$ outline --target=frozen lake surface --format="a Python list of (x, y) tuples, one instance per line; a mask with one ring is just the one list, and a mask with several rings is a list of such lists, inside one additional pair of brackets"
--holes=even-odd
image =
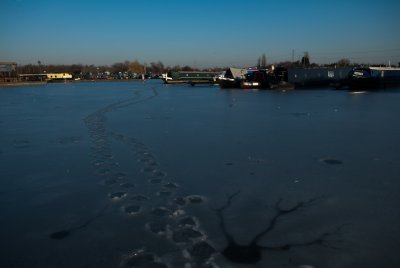
[(400, 90), (355, 94), (327, 89), (286, 91), (262, 91), (222, 90), (214, 86), (165, 85), (158, 81), (136, 82), (74, 83), (0, 89), (0, 248), (1, 252), (0, 267), (225, 267), (346, 267), (400, 267), (400, 176)]

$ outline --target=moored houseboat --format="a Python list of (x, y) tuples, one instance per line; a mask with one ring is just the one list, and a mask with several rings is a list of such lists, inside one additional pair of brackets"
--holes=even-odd
[(284, 67), (277, 67), (272, 70), (269, 74), (268, 88), (271, 89), (289, 90), (295, 88), (295, 85), (289, 81), (288, 73), (288, 69)]
[(245, 75), (245, 79), (240, 83), (240, 87), (243, 89), (259, 89), (268, 87), (268, 70), (261, 69), (259, 70), (255, 70), (247, 71), (249, 72)]
[(348, 84), (350, 88), (355, 90), (364, 89), (374, 90), (375, 89), (382, 89), (384, 88), (400, 86), (400, 68), (384, 67), (359, 67), (354, 69), (350, 71), (348, 78)]
[(349, 71), (351, 71), (351, 67), (342, 67), (336, 68), (332, 67), (306, 68), (300, 68), (288, 68), (286, 73), (287, 81), (295, 86), (295, 88), (300, 88), (304, 87), (308, 88), (312, 87), (316, 88), (325, 87), (335, 87), (337, 88), (342, 86), (347, 82)]
[(241, 88), (246, 89), (254, 88), (255, 89), (281, 89), (285, 90), (290, 89), (294, 89), (294, 85), (288, 82), (288, 72), (286, 68), (282, 67), (275, 68), (273, 65), (270, 69), (265, 69), (255, 70), (247, 74), (245, 79), (241, 83)]
[(220, 73), (214, 72), (210, 72), (190, 71), (170, 71), (162, 76), (162, 80), (167, 84), (174, 84), (185, 83), (194, 85), (195, 84), (210, 84), (215, 83), (215, 77)]
[(239, 68), (228, 68), (222, 75), (218, 77), (217, 81), (221, 88), (240, 88), (241, 86), (241, 82), (245, 80), (247, 73), (248, 75), (248, 71), (247, 69)]

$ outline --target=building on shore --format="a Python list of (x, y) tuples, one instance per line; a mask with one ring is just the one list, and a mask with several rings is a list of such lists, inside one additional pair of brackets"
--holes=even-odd
[(46, 77), (48, 81), (55, 80), (71, 80), (73, 78), (72, 75), (73, 74), (65, 73), (48, 73), (47, 72)]
[(17, 69), (17, 63), (13, 62), (0, 62), (0, 82), (13, 82), (18, 80), (16, 69)]
[(42, 74), (19, 74), (18, 76), (21, 81), (46, 81), (50, 82), (57, 81), (61, 81), (72, 80), (73, 77), (72, 74), (66, 73), (46, 73)]

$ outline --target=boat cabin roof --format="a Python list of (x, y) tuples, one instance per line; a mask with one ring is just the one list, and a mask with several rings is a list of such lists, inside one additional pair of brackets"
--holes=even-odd
[(396, 67), (369, 67), (370, 70), (386, 71), (392, 70), (395, 71), (400, 71), (400, 68)]

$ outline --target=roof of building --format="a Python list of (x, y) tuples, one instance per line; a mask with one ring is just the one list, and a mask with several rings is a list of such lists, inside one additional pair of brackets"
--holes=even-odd
[(0, 72), (11, 72), (16, 70), (17, 63), (13, 62), (0, 62)]
[(236, 78), (240, 78), (241, 79), (245, 77), (245, 75), (249, 72), (245, 69), (233, 68), (229, 68), (230, 71), (232, 75), (232, 77), (236, 79)]

